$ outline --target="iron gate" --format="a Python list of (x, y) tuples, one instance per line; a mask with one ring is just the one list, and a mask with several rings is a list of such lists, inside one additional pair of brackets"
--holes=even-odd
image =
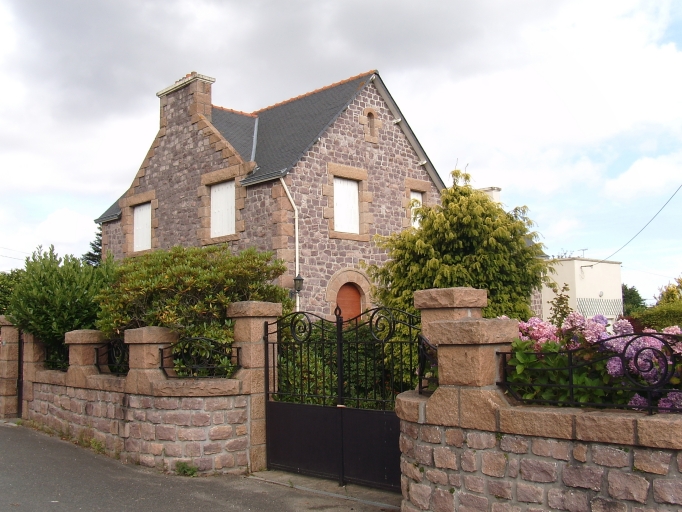
[(307, 311), (294, 313), (264, 326), (265, 333), (267, 467), (338, 480), (340, 485), (348, 482), (395, 490), (400, 490), (399, 420), (393, 409), (396, 394), (418, 387), (419, 344), (422, 339), (417, 317), (406, 312), (385, 308), (373, 309), (345, 322), (338, 307), (333, 322)]

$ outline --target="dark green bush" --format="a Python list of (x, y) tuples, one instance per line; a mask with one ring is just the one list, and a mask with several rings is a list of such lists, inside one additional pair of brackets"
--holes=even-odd
[(0, 315), (6, 314), (7, 307), (8, 307), (12, 291), (20, 279), (23, 275), (23, 270), (19, 269), (15, 269), (8, 272), (0, 272)]
[(21, 329), (36, 336), (50, 348), (58, 348), (63, 345), (65, 333), (73, 330), (94, 328), (97, 316), (98, 306), (93, 298), (104, 288), (108, 286), (112, 279), (114, 267), (113, 261), (107, 260), (98, 269), (83, 263), (79, 258), (69, 255), (60, 258), (51, 246), (48, 252), (39, 247), (26, 262), (22, 278), (17, 281), (10, 297), (7, 313), (11, 321)]
[(102, 291), (96, 299), (101, 308), (96, 326), (108, 336), (120, 335), (123, 330), (148, 326), (161, 326), (171, 328), (179, 333), (181, 338), (199, 336), (214, 339), (229, 345), (232, 340), (232, 327), (226, 315), (226, 307), (233, 302), (250, 300), (286, 303), (285, 307), (291, 307), (288, 290), (271, 283), (287, 269), (281, 261), (273, 260), (272, 253), (261, 253), (251, 248), (235, 255), (226, 245), (203, 247), (176, 247), (169, 250), (159, 250), (137, 257), (126, 259), (116, 269), (113, 284)]
[(682, 327), (682, 301), (676, 301), (674, 302), (662, 303), (656, 306), (635, 312), (631, 315), (646, 327), (653, 328), (659, 330), (669, 326), (676, 325)]

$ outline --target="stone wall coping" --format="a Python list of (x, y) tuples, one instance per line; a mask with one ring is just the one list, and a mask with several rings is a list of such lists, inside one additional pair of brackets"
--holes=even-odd
[(278, 317), (282, 315), (282, 305), (278, 303), (251, 301), (241, 301), (230, 304), (227, 308), (227, 316), (231, 318), (258, 317)]
[(178, 338), (178, 334), (170, 329), (169, 328), (153, 326), (125, 330), (124, 341), (127, 344), (171, 344), (177, 342)]
[(508, 344), (518, 337), (518, 321), (511, 319), (486, 319), (464, 318), (456, 320), (445, 320), (433, 321), (429, 323), (428, 334), (429, 341), (436, 345), (473, 345)]
[(76, 344), (100, 344), (104, 342), (102, 331), (96, 330), (88, 329), (86, 330), (78, 330), (67, 332), (65, 335), (65, 344), (69, 345)]
[(0, 326), (13, 326), (14, 324), (8, 320), (6, 316), (4, 315), (0, 315)]
[(66, 386), (66, 377), (67, 373), (57, 370), (51, 370), (36, 370), (33, 382), (56, 385)]
[(151, 395), (159, 397), (173, 397), (177, 396), (188, 397), (205, 397), (235, 395), (241, 394), (240, 385), (240, 381), (236, 379), (208, 378), (206, 379), (176, 379), (160, 380), (151, 382)]
[[(678, 450), (682, 448), (682, 415), (664, 414), (649, 415), (643, 412), (536, 406), (511, 405), (499, 390), (484, 390), (477, 388), (447, 386), (438, 388), (444, 392), (420, 396), (417, 391), (402, 392), (396, 399), (395, 411), (400, 419), (414, 423), (467, 428), (499, 433), (591, 442), (595, 442)], [(432, 397), (439, 411), (449, 408), (470, 413), (466, 415), (441, 413), (433, 416), (439, 420), (431, 423), (427, 421), (430, 416), (429, 401)], [(497, 394), (496, 400), (482, 400), (482, 393)], [(442, 404), (442, 398), (445, 392), (456, 403)]]
[(97, 375), (93, 375), (87, 376), (87, 389), (92, 389), (100, 391), (118, 392), (123, 393), (125, 390), (126, 377), (124, 376), (101, 374)]
[(427, 309), (459, 308), (483, 308), (487, 306), (487, 290), (478, 289), (467, 287), (453, 287), (455, 288), (432, 289), (414, 291), (414, 304), (415, 308), (420, 310)]

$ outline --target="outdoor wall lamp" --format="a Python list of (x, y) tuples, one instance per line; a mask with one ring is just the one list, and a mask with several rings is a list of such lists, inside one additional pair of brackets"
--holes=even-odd
[(292, 298), (298, 294), (299, 294), (302, 289), (304, 280), (304, 278), (299, 274), (293, 279), (294, 283), (294, 289), (290, 291), (290, 298)]

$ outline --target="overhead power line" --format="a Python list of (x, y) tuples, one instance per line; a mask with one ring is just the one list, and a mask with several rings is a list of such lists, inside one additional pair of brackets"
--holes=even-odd
[(25, 251), (17, 250), (9, 248), (4, 247), (0, 247), (0, 249), (4, 250), (8, 250), (14, 252), (16, 252), (24, 254), (30, 255), (31, 253)]
[(13, 259), (21, 261), (24, 261), (24, 258), (20, 258), (9, 256), (4, 255), (0, 255), (0, 257), (5, 258)]
[(593, 267), (599, 264), (608, 260), (623, 249), (639, 235), (659, 214), (682, 188), (682, 183), (675, 191), (662, 207), (656, 213), (632, 238), (617, 250), (613, 253), (607, 257), (591, 265), (587, 265), (585, 266)]

